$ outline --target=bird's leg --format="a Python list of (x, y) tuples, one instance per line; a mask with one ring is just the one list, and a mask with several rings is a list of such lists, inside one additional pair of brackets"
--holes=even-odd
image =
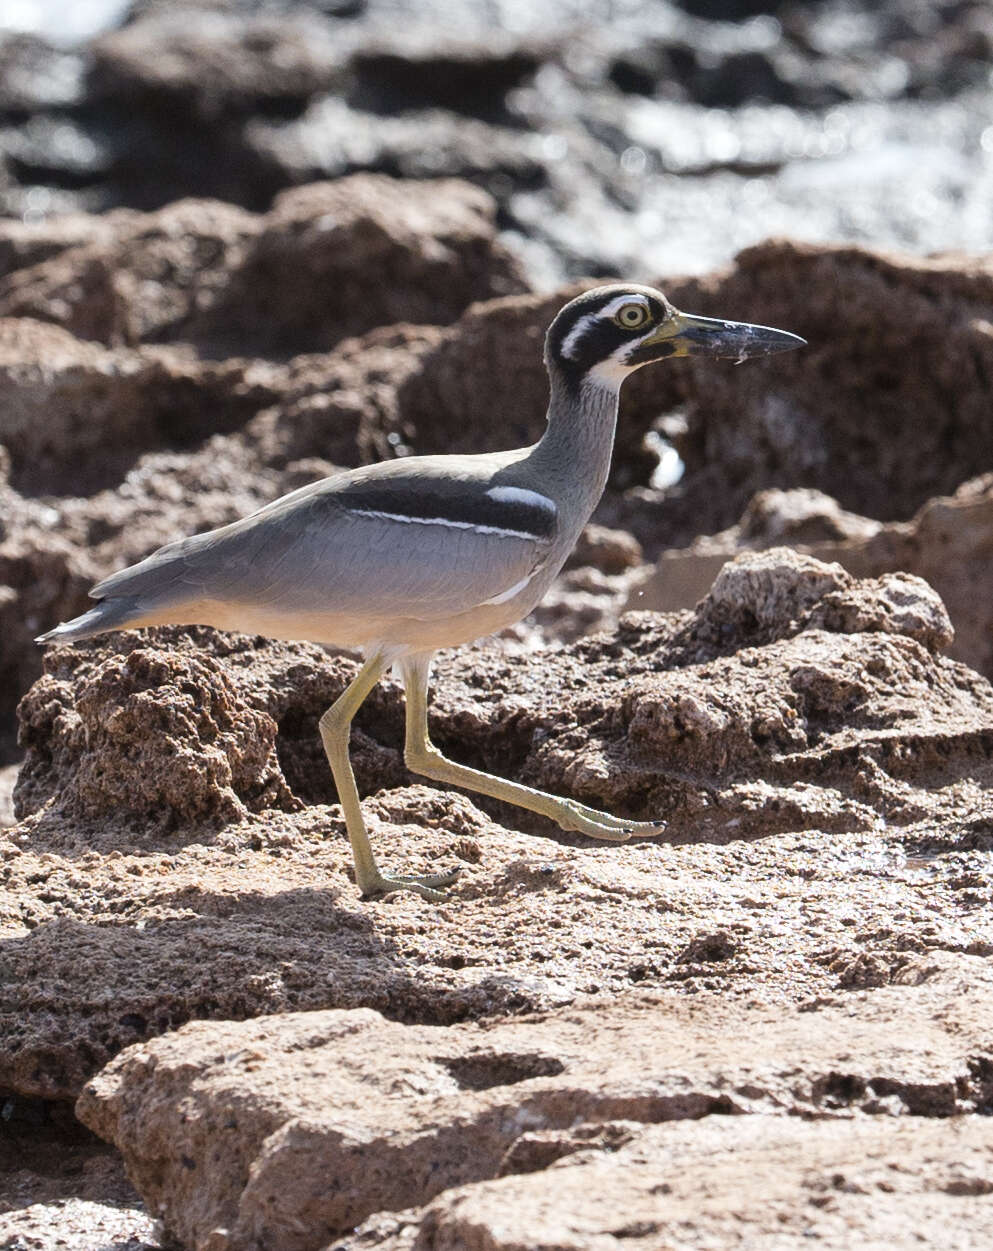
[(438, 887), (451, 884), (458, 872), (421, 877), (388, 875), (381, 872), (375, 860), (364, 821), (349, 755), (349, 744), (351, 723), (360, 706), (382, 676), (388, 664), (380, 654), (369, 659), (340, 697), (321, 717), (319, 727), (323, 744), (336, 785), (352, 850), (357, 885), (364, 896), (397, 890), (411, 890), (428, 899), (437, 901), (446, 898)]
[(427, 716), (427, 692), (429, 673), (429, 658), (414, 655), (401, 662), (406, 695), (406, 725), (405, 762), (411, 770), (437, 781), (445, 782), (516, 805), (548, 817), (564, 829), (577, 831), (602, 840), (621, 842), (636, 834), (658, 834), (664, 823), (624, 820), (574, 801), (565, 799), (450, 761), (437, 750), (429, 738)]

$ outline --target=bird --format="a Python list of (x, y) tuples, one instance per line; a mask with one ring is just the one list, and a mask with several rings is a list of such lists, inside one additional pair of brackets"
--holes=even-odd
[(364, 660), (353, 681), (319, 720), (319, 730), (342, 808), (359, 891), (364, 898), (406, 890), (433, 901), (444, 899), (459, 870), (422, 876), (381, 871), (370, 841), (349, 757), (350, 724), (364, 700), (388, 670), (398, 668), (405, 691), (405, 763), (411, 772), (540, 813), (564, 829), (612, 842), (659, 833), (665, 822), (628, 820), (449, 760), (432, 744), (428, 731), (428, 694), (432, 661), (437, 650), (464, 644), (518, 622), (535, 608), (562, 567), (605, 489), (612, 455), (621, 385), (630, 374), (654, 361), (694, 355), (741, 360), (802, 347), (803, 338), (774, 328), (681, 313), (654, 287), (624, 283), (594, 287), (563, 305), (549, 326), (543, 347), (550, 394), (543, 437), (526, 448), (488, 453), (413, 456), (345, 470), (302, 487), (233, 523), (165, 545), (135, 565), (116, 572), (93, 587), (94, 608), (38, 637), (38, 643), (64, 644), (116, 630), (159, 625), (199, 625), (359, 650)]

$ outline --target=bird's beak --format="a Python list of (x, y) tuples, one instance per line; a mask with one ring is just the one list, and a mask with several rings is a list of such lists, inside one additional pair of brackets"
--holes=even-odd
[(699, 355), (740, 360), (799, 348), (807, 344), (804, 339), (794, 334), (765, 326), (714, 319), (676, 312), (637, 345), (628, 358), (630, 364), (643, 364), (655, 360), (680, 356)]

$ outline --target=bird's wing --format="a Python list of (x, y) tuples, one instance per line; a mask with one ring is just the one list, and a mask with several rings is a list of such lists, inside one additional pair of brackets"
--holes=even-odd
[(555, 538), (557, 514), (554, 502), (538, 492), (494, 481), (492, 473), (438, 471), (443, 458), (423, 458), (407, 472), (343, 474), (303, 488), (235, 524), (165, 546), (139, 564), (103, 580), (91, 593), (97, 598), (128, 595), (161, 605), (193, 598), (262, 605), (297, 613), (329, 611), (372, 618), (402, 616), (425, 620), (456, 615), (482, 604), (511, 598), (545, 562)]

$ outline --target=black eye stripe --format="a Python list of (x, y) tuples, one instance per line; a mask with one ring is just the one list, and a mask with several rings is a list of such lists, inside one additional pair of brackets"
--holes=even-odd
[[(620, 348), (637, 350), (635, 341), (649, 332), (654, 324), (662, 324), (672, 311), (663, 298), (647, 293), (645, 303), (639, 298), (640, 292), (632, 291), (629, 295), (615, 286), (593, 292), (574, 301), (561, 310), (549, 329), (547, 340), (548, 360), (556, 366), (557, 374), (569, 388), (577, 388), (595, 367), (610, 360)], [(641, 309), (644, 317), (636, 324), (627, 325), (619, 316), (625, 308)], [(568, 355), (563, 349), (568, 345)]]

